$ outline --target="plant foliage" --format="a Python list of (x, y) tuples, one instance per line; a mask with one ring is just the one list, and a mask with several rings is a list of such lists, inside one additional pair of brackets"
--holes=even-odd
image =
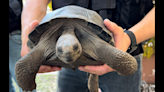
[(50, 1), (48, 5), (48, 6), (51, 10), (52, 12), (52, 1)]
[(151, 38), (148, 42), (145, 42), (145, 45), (144, 43), (143, 48), (144, 52), (143, 57), (147, 57), (149, 59), (154, 52), (155, 54), (155, 37)]

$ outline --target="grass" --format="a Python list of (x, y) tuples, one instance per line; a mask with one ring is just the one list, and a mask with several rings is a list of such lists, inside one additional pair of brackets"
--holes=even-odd
[[(57, 72), (52, 72), (48, 73), (41, 73), (37, 74), (35, 81), (36, 81), (37, 87), (37, 92), (56, 92), (57, 90)], [(15, 85), (16, 92), (19, 92), (19, 89), (15, 82), (14, 83), (14, 87)]]

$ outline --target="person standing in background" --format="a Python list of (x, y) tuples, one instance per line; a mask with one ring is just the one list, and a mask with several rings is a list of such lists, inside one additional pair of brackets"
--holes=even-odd
[[(20, 53), (21, 49), (21, 15), (23, 4), (22, 5), (22, 0), (9, 0), (9, 92), (16, 92), (14, 87), (13, 84), (12, 77), (15, 81), (17, 85), (17, 83), (15, 75), (15, 65), (16, 63), (21, 57)], [(19, 88), (19, 91), (22, 92), (21, 88)]]

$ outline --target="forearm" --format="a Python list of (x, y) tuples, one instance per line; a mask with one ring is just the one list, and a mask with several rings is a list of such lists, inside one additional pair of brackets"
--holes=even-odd
[(35, 20), (38, 20), (40, 22), (45, 15), (46, 15), (47, 5), (49, 1), (50, 0), (41, 0), (43, 1), (37, 0), (26, 0), (26, 3), (24, 7), (23, 8), (21, 19), (23, 20), (21, 20), (22, 24), (22, 43), (23, 41), (26, 45), (28, 38), (28, 36), (31, 31), (29, 31), (28, 27), (31, 22)]
[(138, 23), (129, 29), (128, 30), (132, 31), (134, 34), (136, 38), (137, 44), (141, 43), (141, 42), (151, 38), (151, 37), (155, 36), (155, 7), (150, 11), (149, 12), (139, 23)]

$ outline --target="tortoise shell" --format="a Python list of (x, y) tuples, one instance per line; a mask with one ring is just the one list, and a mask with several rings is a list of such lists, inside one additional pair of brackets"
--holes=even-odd
[[(57, 9), (56, 10), (49, 13), (45, 16), (33, 32), (30, 33), (29, 38), (34, 45), (36, 45), (38, 42), (41, 36), (44, 32), (44, 31), (49, 29), (53, 27), (53, 26), (63, 22), (61, 19), (66, 20), (71, 19), (75, 20), (74, 19), (78, 20), (77, 19), (81, 20), (81, 22), (83, 22), (88, 26), (92, 27), (93, 29), (97, 29), (99, 30), (95, 30), (95, 32), (99, 37), (107, 42), (113, 46), (114, 46), (114, 40), (110, 31), (104, 26), (103, 21), (103, 20), (100, 15), (96, 12), (91, 10), (85, 9), (85, 8), (73, 5), (69, 5), (71, 6), (67, 6)], [(30, 44), (29, 47), (31, 47)]]

